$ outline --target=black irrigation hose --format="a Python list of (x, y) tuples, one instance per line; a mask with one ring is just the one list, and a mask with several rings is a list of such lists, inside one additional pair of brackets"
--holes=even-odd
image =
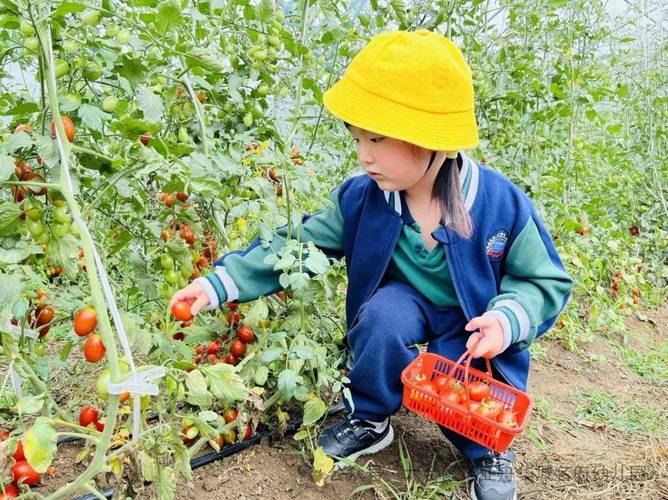
[[(193, 458), (190, 463), (191, 469), (196, 469), (198, 468), (233, 455), (259, 443), (264, 438), (269, 438), (274, 437), (277, 433), (275, 430), (269, 432), (257, 433), (247, 440), (223, 448), (217, 452), (213, 452)], [(302, 420), (289, 424), (286, 429), (284, 435), (293, 435), (301, 426)], [(344, 410), (344, 403), (338, 403), (330, 408), (327, 412), (328, 417), (338, 413)], [(113, 488), (107, 488), (101, 493), (106, 499), (111, 499), (114, 492)], [(74, 499), (77, 500), (97, 500), (98, 497), (92, 494), (87, 494)], [(59, 440), (57, 444), (79, 440), (77, 438), (65, 437)]]

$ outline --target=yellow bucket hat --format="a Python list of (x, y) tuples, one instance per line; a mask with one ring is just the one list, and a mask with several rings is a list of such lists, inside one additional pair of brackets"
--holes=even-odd
[(478, 145), (479, 141), (474, 109), (474, 97), (471, 71), (458, 47), (446, 37), (425, 29), (421, 29), (414, 32), (400, 31), (385, 32), (377, 35), (353, 58), (342, 79), (323, 94), (324, 105), (334, 116), (359, 128), (405, 141), (435, 151), (454, 151), (473, 148)]

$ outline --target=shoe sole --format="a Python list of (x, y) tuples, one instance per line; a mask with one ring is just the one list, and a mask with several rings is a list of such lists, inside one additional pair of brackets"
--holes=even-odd
[[(475, 493), (475, 484), (473, 481), (471, 484), (470, 494), (470, 498), (473, 500), (478, 500), (478, 499)], [(515, 492), (512, 500), (517, 500), (517, 496), (516, 492)]]
[[(346, 457), (348, 460), (355, 461), (362, 455), (373, 454), (378, 452), (390, 445), (393, 441), (394, 437), (394, 433), (393, 428), (389, 423), (389, 430), (386, 436), (381, 440), (368, 448), (361, 450)], [(341, 461), (335, 463), (334, 469), (339, 470), (350, 465)]]

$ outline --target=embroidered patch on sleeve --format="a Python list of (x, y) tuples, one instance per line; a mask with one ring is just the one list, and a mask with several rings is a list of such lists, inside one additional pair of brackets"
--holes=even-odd
[(509, 236), (508, 231), (502, 229), (497, 231), (494, 235), (489, 238), (486, 244), (486, 251), (488, 256), (492, 258), (498, 259), (504, 255)]

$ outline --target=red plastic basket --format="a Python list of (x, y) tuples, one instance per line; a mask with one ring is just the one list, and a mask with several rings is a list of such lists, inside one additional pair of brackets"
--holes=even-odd
[[(469, 367), (472, 358), (467, 358), (464, 366), (461, 362), (471, 353), (467, 350), (456, 362), (432, 353), (422, 353), (402, 371), (401, 379), (404, 386), (403, 405), (410, 410), (426, 418), (458, 433), (486, 447), (498, 452), (506, 451), (515, 437), (523, 432), (529, 420), (533, 402), (529, 395), (511, 386), (493, 378), (489, 359), (485, 358), (487, 365), (487, 373)], [(469, 384), (476, 381), (482, 381), (489, 385), (491, 398), (503, 404), (504, 408), (510, 409), (516, 413), (517, 427), (512, 428), (502, 425), (494, 419), (469, 410), (467, 403), (469, 396)], [(465, 388), (466, 400), (462, 403), (452, 403), (441, 398), (439, 394), (430, 392), (422, 387), (419, 382), (425, 380), (431, 381), (442, 375), (461, 382)]]

